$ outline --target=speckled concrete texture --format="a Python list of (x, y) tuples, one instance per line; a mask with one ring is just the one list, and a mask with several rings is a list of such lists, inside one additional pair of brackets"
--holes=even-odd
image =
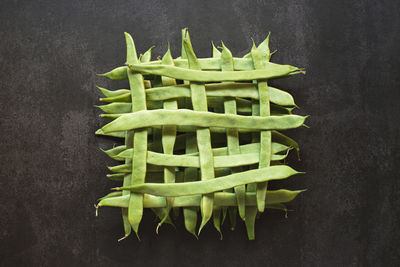
[[(372, 1), (313, 1), (309, 0), (233, 1), (13, 1), (3, 0), (0, 9), (0, 124), (1, 128), (0, 209), (0, 266), (289, 266), (400, 266), (400, 179), (399, 175), (400, 153), (400, 48), (400, 3), (394, 0)], [(307, 68), (307, 75), (272, 81), (271, 83), (292, 93), (300, 107), (298, 114), (312, 114), (307, 123), (311, 129), (301, 128), (287, 132), (300, 143), (302, 161), (298, 162), (294, 154), (288, 160), (297, 170), (304, 170), (308, 173), (283, 182), (274, 182), (272, 187), (309, 190), (290, 204), (288, 220), (280, 212), (266, 211), (256, 223), (256, 241), (248, 241), (243, 223), (232, 233), (225, 225), (223, 241), (210, 223), (197, 241), (185, 230), (180, 216), (176, 230), (165, 225), (156, 236), (154, 214), (146, 212), (140, 228), (142, 243), (133, 237), (120, 243), (116, 242), (123, 234), (120, 209), (101, 208), (99, 217), (95, 218), (93, 204), (115, 184), (105, 178), (106, 166), (114, 163), (98, 149), (110, 147), (117, 141), (94, 136), (94, 131), (104, 123), (93, 106), (98, 103), (99, 93), (95, 88), (96, 84), (113, 89), (127, 87), (126, 82), (113, 82), (95, 75), (123, 64), (125, 59), (124, 31), (131, 32), (140, 53), (155, 43), (154, 56), (163, 55), (169, 41), (175, 58), (180, 53), (180, 29), (187, 26), (190, 30), (193, 44), (198, 57), (210, 56), (210, 40), (222, 41), (239, 57), (251, 49), (251, 37), (260, 43), (271, 30), (271, 47), (278, 50), (272, 61)]]

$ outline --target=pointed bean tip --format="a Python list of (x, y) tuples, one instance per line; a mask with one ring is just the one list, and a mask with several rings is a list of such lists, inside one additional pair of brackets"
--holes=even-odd
[(104, 133), (102, 129), (97, 129), (99, 130), (96, 130), (95, 134), (103, 134)]
[(223, 240), (223, 236), (222, 231), (218, 230), (220, 231), (218, 231), (220, 235), (220, 240)]
[(141, 242), (141, 240), (138, 233), (138, 229), (134, 229), (136, 236), (139, 242)]
[(119, 191), (122, 189), (119, 187), (113, 187), (115, 188), (111, 188), (110, 190), (115, 191)]
[(94, 204), (95, 212), (95, 216), (98, 217), (98, 209), (100, 204), (96, 204), (98, 205)]
[(199, 239), (199, 237), (197, 236), (195, 231), (189, 231), (198, 241)]
[(256, 47), (254, 39), (251, 37), (252, 43), (252, 49), (255, 49)]
[(296, 148), (297, 155), (298, 159), (298, 161), (301, 161), (300, 153), (300, 149), (298, 148)]
[(199, 236), (201, 232), (205, 225), (205, 224), (203, 221), (200, 226), (199, 230), (197, 234)]
[(118, 242), (120, 242), (128, 237), (130, 235), (124, 235), (122, 238), (118, 239)]

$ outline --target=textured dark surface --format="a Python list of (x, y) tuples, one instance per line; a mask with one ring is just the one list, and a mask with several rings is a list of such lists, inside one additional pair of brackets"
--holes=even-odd
[[(400, 96), (399, 1), (289, 1), (275, 0), (271, 1), (101, 1), (3, 1), (0, 10), (0, 114), (1, 129), (0, 210), (0, 266), (11, 266), (218, 266), (394, 266), (400, 264), (399, 232), (400, 190), (399, 173), (400, 150), (399, 104)], [(235, 55), (242, 56), (251, 48), (250, 36), (260, 43), (271, 30), (271, 47), (278, 50), (274, 62), (306, 67), (307, 75), (272, 82), (293, 94), (302, 114), (312, 114), (307, 123), (312, 129), (300, 128), (289, 133), (301, 143), (302, 161), (298, 162), (292, 154), (291, 166), (308, 173), (275, 185), (293, 189), (306, 188), (310, 189), (290, 204), (291, 211), (287, 220), (279, 212), (266, 212), (256, 223), (256, 241), (248, 241), (241, 222), (233, 233), (225, 225), (223, 242), (210, 223), (203, 231), (198, 241), (185, 231), (180, 216), (176, 230), (165, 225), (156, 236), (154, 216), (147, 212), (141, 225), (141, 244), (133, 236), (124, 242), (116, 243), (123, 233), (119, 209), (102, 208), (99, 217), (94, 216), (93, 202), (115, 184), (106, 180), (106, 164), (113, 164), (98, 148), (112, 147), (113, 141), (94, 136), (94, 131), (103, 123), (98, 116), (99, 112), (92, 108), (100, 95), (94, 84), (114, 89), (126, 84), (107, 80), (94, 75), (125, 63), (124, 31), (132, 33), (140, 53), (155, 43), (154, 56), (162, 55), (171, 41), (173, 56), (178, 56), (180, 45), (180, 28), (189, 27), (196, 53), (203, 57), (211, 55), (210, 40), (218, 41), (222, 39)]]

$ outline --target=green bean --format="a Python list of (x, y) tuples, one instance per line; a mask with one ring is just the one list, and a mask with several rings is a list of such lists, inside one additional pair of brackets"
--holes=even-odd
[[(220, 236), (220, 240), (224, 239), (223, 238), (222, 232), (221, 229), (221, 219), (222, 209), (226, 209), (226, 207), (224, 207), (218, 206), (214, 204), (213, 211), (213, 224), (215, 229), (219, 232)], [(213, 58), (217, 58), (221, 57), (221, 52), (215, 47), (213, 42), (212, 41), (212, 45), (213, 51), (212, 49)], [(206, 84), (206, 93), (208, 96), (210, 92), (208, 89)], [(215, 149), (212, 149), (214, 157), (215, 155), (214, 153)], [(236, 83), (231, 83), (234, 84)]]
[[(122, 208), (121, 210), (123, 222), (124, 232), (125, 233), (124, 237), (121, 238), (117, 241), (120, 241), (126, 238), (131, 234), (132, 228), (128, 215), (129, 215), (129, 210), (126, 208)], [(124, 147), (132, 147), (133, 137), (133, 132), (131, 131), (126, 131), (125, 134), (125, 142)], [(123, 186), (127, 186), (130, 185), (130, 180), (131, 178), (129, 174), (124, 173), (120, 173), (119, 175), (123, 175)], [(130, 196), (130, 191), (125, 190), (121, 192), (123, 196)], [(130, 157), (129, 159), (125, 159), (125, 164), (129, 165), (130, 164), (132, 163), (132, 159)], [(108, 178), (111, 175), (107, 175)], [(116, 176), (112, 176), (113, 179)]]
[(127, 69), (129, 69), (125, 66), (121, 66), (123, 67), (118, 67), (106, 73), (102, 74), (98, 74), (98, 76), (103, 76), (108, 78), (112, 80), (121, 80), (126, 79), (128, 78), (127, 73)]
[(293, 73), (297, 73), (301, 71), (299, 68), (287, 65), (280, 65), (276, 64), (272, 65), (268, 65), (266, 69), (247, 71), (229, 71), (225, 72), (215, 71), (205, 71), (186, 69), (172, 66), (164, 65), (138, 64), (133, 64), (127, 63), (130, 69), (136, 72), (147, 74), (151, 74), (170, 77), (175, 79), (188, 80), (195, 82), (207, 82), (230, 81), (243, 81), (275, 78), (280, 77), (287, 76)]
[[(194, 235), (197, 239), (196, 231), (197, 219), (197, 212), (198, 208), (196, 207), (185, 207), (183, 210), (185, 227), (187, 231)], [(186, 135), (186, 147), (185, 152), (188, 153), (197, 153), (198, 155), (197, 148), (197, 144), (196, 139), (194, 135)], [(184, 173), (184, 182), (189, 182), (198, 180), (198, 175), (199, 177), (198, 170), (195, 168), (185, 168)], [(200, 205), (195, 205), (198, 206)]]
[[(239, 148), (241, 154), (259, 153), (259, 149), (260, 144), (258, 143), (250, 143), (252, 144), (241, 145)], [(275, 154), (286, 151), (291, 148), (287, 146), (282, 144), (273, 142), (271, 146), (272, 150), (272, 153)], [(228, 148), (226, 147), (222, 147), (218, 148), (214, 148), (213, 151), (213, 155), (216, 156), (220, 156), (227, 155), (228, 153)], [(126, 153), (132, 153), (130, 149), (129, 152), (125, 152), (128, 151), (126, 150), (119, 155), (117, 156), (122, 157), (124, 157), (130, 155), (130, 154), (127, 155)], [(199, 154), (197, 153), (190, 153), (185, 155), (189, 156), (195, 156)]]
[(99, 108), (103, 111), (107, 113), (114, 114), (129, 113), (132, 105), (130, 103), (114, 102), (116, 103), (111, 103), (106, 105), (96, 106), (95, 107)]
[[(249, 240), (254, 240), (255, 238), (255, 220), (257, 213), (257, 207), (251, 206), (246, 206), (246, 211), (245, 224), (248, 237)], [(268, 208), (268, 205), (267, 206)]]
[[(113, 167), (108, 167), (109, 170), (115, 173), (130, 173), (132, 168), (132, 165), (130, 164), (120, 164), (122, 165), (111, 166)], [(148, 173), (155, 172), (163, 172), (164, 168), (160, 166), (152, 165), (148, 165), (147, 168), (146, 167)]]
[[(199, 156), (182, 155), (178, 155), (166, 154), (149, 151), (147, 153), (147, 163), (150, 164), (164, 166), (170, 166), (200, 168), (200, 160)], [(251, 153), (233, 154), (225, 156), (214, 156), (214, 168), (229, 168), (254, 164), (258, 163), (260, 159), (260, 152), (256, 153)], [(133, 153), (133, 149), (128, 149), (117, 155), (117, 157), (121, 159), (124, 158), (128, 158), (132, 157)], [(276, 154), (272, 156), (272, 160), (275, 161), (283, 160), (288, 154), (280, 155), (276, 155)], [(121, 171), (121, 169), (115, 167), (111, 167), (111, 171)], [(124, 167), (122, 171), (124, 171), (129, 167)]]
[(298, 143), (294, 140), (281, 133), (277, 131), (272, 131), (272, 141), (280, 143), (294, 148), (299, 152), (299, 147)]
[(121, 131), (149, 127), (156, 125), (177, 125), (186, 126), (209, 127), (238, 128), (243, 128), (253, 130), (267, 130), (278, 129), (282, 130), (294, 128), (302, 126), (306, 118), (306, 117), (295, 115), (289, 115), (262, 117), (252, 117), (240, 115), (222, 114), (200, 111), (195, 111), (183, 109), (177, 110), (154, 110), (140, 111), (128, 114), (120, 115), (117, 119), (102, 127), (103, 132), (108, 133), (108, 132)]
[(274, 166), (250, 170), (240, 173), (233, 174), (218, 178), (192, 182), (169, 184), (147, 183), (137, 184), (129, 186), (115, 188), (115, 190), (130, 190), (133, 192), (150, 194), (160, 196), (171, 196), (171, 197), (200, 194), (206, 194), (234, 187), (239, 185), (257, 182), (261, 182), (273, 180), (278, 180), (287, 178), (292, 175), (300, 173), (285, 165), (280, 165), (278, 166)]
[(103, 94), (106, 98), (114, 97), (128, 93), (130, 93), (130, 91), (126, 89), (121, 89), (112, 91), (98, 86), (96, 86)]
[(125, 174), (123, 173), (117, 173), (113, 174), (107, 174), (106, 177), (111, 180), (116, 181), (123, 181), (123, 180), (125, 176)]
[[(156, 231), (158, 234), (158, 229), (161, 225), (161, 224), (165, 222), (169, 224), (174, 225), (169, 215), (169, 207), (167, 207), (167, 209), (158, 208), (154, 208), (152, 209), (156, 216), (161, 220), (157, 227)], [(154, 129), (152, 135), (153, 133), (153, 144), (152, 149), (155, 151), (159, 151), (161, 152), (162, 145), (160, 141), (159, 141), (162, 134), (161, 135), (161, 130), (157, 129)], [(151, 60), (151, 51), (154, 46), (152, 46), (149, 50), (144, 53), (146, 54), (141, 55), (139, 61), (145, 63)], [(144, 82), (145, 88), (151, 88), (151, 82), (145, 80)], [(174, 168), (169, 168), (169, 170), (164, 169), (164, 173), (166, 173), (166, 171), (173, 172), (174, 176), (174, 180), (175, 178), (175, 172)], [(147, 101), (147, 108), (151, 109), (154, 102), (151, 102)], [(154, 81), (155, 86), (159, 86), (161, 83), (160, 79), (156, 79), (156, 81)], [(146, 179), (152, 178), (148, 176), (150, 175), (146, 175)], [(169, 203), (169, 201), (166, 202)]]
[[(198, 127), (196, 131), (197, 139), (197, 144), (199, 152), (200, 161), (201, 181), (211, 180), (215, 177), (211, 143), (210, 138), (210, 129)], [(182, 79), (185, 80), (190, 80), (190, 84), (193, 110), (204, 112), (208, 111), (206, 93), (204, 84), (191, 82), (194, 80), (188, 79)], [(202, 219), (198, 233), (199, 235), (202, 229), (212, 216), (213, 204), (213, 193), (209, 191), (209, 194), (203, 196), (201, 202), (200, 208)], [(201, 69), (196, 56), (188, 39), (188, 32), (186, 31), (185, 39), (183, 41), (184, 48), (189, 65), (189, 69), (196, 71), (201, 73)]]
[[(197, 221), (197, 215), (198, 207), (185, 207), (183, 210), (185, 229), (190, 233), (197, 239), (196, 229)], [(197, 146), (197, 142), (196, 138), (194, 134), (186, 134), (185, 145), (186, 145), (185, 150), (185, 154), (191, 153), (198, 152)], [(199, 174), (197, 168), (185, 168), (184, 173), (184, 182), (194, 181), (198, 180)], [(189, 43), (191, 43), (189, 34), (186, 36), (186, 29), (182, 29), (181, 34), (181, 58), (187, 61), (187, 58), (184, 45), (185, 38)], [(187, 108), (191, 105), (191, 101), (187, 98), (184, 104)], [(184, 84), (189, 84), (189, 81), (184, 81), (183, 80)], [(195, 206), (198, 206), (202, 203), (198, 203), (200, 204)]]
[[(235, 71), (243, 71), (254, 70), (254, 68), (250, 52), (247, 58), (240, 58), (234, 57), (233, 60), (235, 68)], [(221, 70), (221, 63), (219, 58), (199, 58), (198, 61), (202, 70)], [(112, 80), (120, 80), (127, 79), (126, 69), (129, 67), (125, 66), (122, 66), (112, 70), (109, 72), (102, 74), (98, 74), (99, 76), (103, 76), (108, 78)], [(188, 68), (188, 62), (186, 58), (178, 58), (174, 60), (174, 65), (181, 68)], [(156, 60), (158, 61), (152, 61), (147, 64), (151, 65), (160, 65), (162, 61)], [(265, 59), (263, 61), (264, 65), (271, 65), (273, 66), (278, 64), (269, 62)], [(148, 77), (153, 79), (153, 76)]]
[[(271, 150), (271, 131), (261, 131), (260, 136), (260, 153), (259, 168), (269, 167), (272, 155)], [(259, 104), (260, 112), (260, 116), (266, 117), (270, 117), (269, 94), (268, 86), (266, 81), (257, 81), (260, 99)], [(263, 212), (265, 207), (265, 192), (267, 189), (267, 182), (257, 184), (256, 192), (258, 204), (257, 207), (259, 212)], [(253, 41), (253, 46), (251, 52), (252, 57), (255, 69), (264, 69), (264, 65), (262, 61), (262, 56), (258, 50)]]
[[(246, 218), (245, 223), (248, 236), (249, 240), (255, 240), (255, 221), (258, 209), (259, 204), (257, 201), (257, 207), (246, 207)], [(263, 59), (270, 60), (269, 39), (269, 34), (266, 39), (260, 44), (257, 50), (259, 51)], [(293, 98), (289, 95), (287, 95), (286, 102), (273, 101), (274, 97), (274, 91), (272, 87), (268, 87), (268, 97), (270, 101), (277, 104), (290, 105), (294, 104)], [(260, 103), (255, 103), (253, 100), (252, 107), (252, 115), (255, 116), (260, 115)], [(254, 183), (247, 185), (247, 192), (257, 192), (257, 185)], [(252, 132), (253, 138), (252, 142), (259, 144), (261, 137)], [(263, 102), (264, 107), (271, 108), (271, 116), (273, 113), (273, 109), (265, 102)], [(260, 63), (258, 57), (258, 63), (253, 65), (256, 67), (264, 67)], [(274, 153), (274, 143), (271, 143), (271, 153)], [(248, 55), (251, 59), (253, 54), (252, 55), (253, 49)], [(283, 96), (279, 99), (285, 99)], [(258, 82), (254, 81), (256, 83)]]
[(144, 63), (146, 63), (150, 62), (151, 58), (151, 54), (152, 50), (155, 46), (151, 46), (143, 55), (140, 55), (139, 60), (139, 62)]
[(270, 97), (270, 101), (278, 105), (287, 106), (296, 106), (296, 105), (292, 96), (292, 95), (286, 92), (276, 88), (269, 86), (268, 86)]
[(104, 132), (102, 129), (98, 129), (95, 133), (97, 135), (109, 136), (119, 138), (125, 138), (125, 132), (123, 131), (117, 131), (113, 132), (105, 133)]
[[(176, 138), (176, 125), (167, 125), (162, 127), (162, 144), (163, 150), (165, 154), (163, 155), (173, 155), (174, 146)], [(174, 183), (176, 178), (175, 177), (175, 172), (174, 166), (169, 167), (164, 167), (164, 183)], [(173, 198), (167, 198), (167, 207), (165, 211), (165, 216), (160, 222), (157, 228), (156, 232), (163, 222), (167, 219), (174, 200)], [(168, 49), (166, 53), (162, 59), (162, 63), (168, 65), (173, 65), (173, 61), (170, 50), (169, 46), (168, 44)], [(178, 108), (178, 104), (176, 100), (168, 100), (164, 102), (164, 109), (171, 109), (173, 110)], [(162, 81), (162, 85), (175, 85), (176, 81), (173, 79), (165, 77), (161, 77)]]
[(220, 236), (220, 240), (224, 239), (223, 238), (222, 232), (221, 229), (221, 219), (222, 207), (214, 204), (213, 211), (213, 224), (215, 229), (219, 232)]
[(117, 155), (126, 150), (126, 146), (125, 145), (121, 145), (108, 150), (101, 150), (105, 153), (110, 157), (113, 159), (120, 161), (122, 161), (125, 159), (122, 157), (120, 157)]
[[(132, 104), (130, 103), (119, 102), (115, 102), (106, 105), (96, 106), (95, 107), (99, 108), (105, 112), (112, 114), (116, 114), (127, 113), (131, 112), (132, 106)], [(162, 102), (160, 101), (148, 101), (147, 104), (148, 109), (152, 110), (153, 109), (158, 109), (162, 107)]]
[[(130, 184), (133, 185), (145, 182), (146, 167), (147, 139), (148, 134), (147, 129), (138, 129), (134, 131), (133, 141), (133, 145), (135, 153), (133, 154), (132, 163), (132, 172)], [(132, 112), (136, 112), (140, 110), (146, 110), (145, 90), (143, 82), (143, 76), (140, 74), (136, 74), (128, 71), (128, 77), (131, 90), (132, 99)], [(137, 236), (138, 236), (138, 228), (143, 215), (143, 195), (131, 191), (128, 212), (128, 219)], [(125, 33), (127, 48), (127, 61), (131, 62), (138, 63), (135, 46), (132, 38), (129, 34)]]
[[(207, 97), (218, 97), (222, 96), (241, 97), (247, 97), (259, 100), (257, 88), (254, 84), (248, 83), (241, 83), (228, 82), (224, 83), (205, 84)], [(174, 98), (191, 97), (189, 85), (184, 84), (182, 85), (175, 85), (159, 87), (146, 90), (146, 99), (149, 101), (165, 100)], [(278, 105), (289, 106), (295, 106), (293, 98), (289, 93), (273, 87), (269, 87), (271, 97), (270, 101)], [(106, 89), (98, 87), (105, 94), (106, 98), (100, 99), (105, 102), (130, 102), (130, 92), (126, 89), (122, 89), (114, 91), (110, 91)]]
[[(235, 128), (227, 128), (226, 132), (227, 138), (228, 155), (240, 154), (239, 139), (239, 131)], [(229, 49), (222, 43), (221, 64), (221, 68), (222, 72), (230, 71), (234, 70), (232, 55)], [(239, 215), (244, 221), (245, 217), (245, 185), (241, 185), (234, 188), (237, 198)], [(226, 114), (231, 114), (235, 115), (237, 111), (236, 106), (236, 102), (235, 98), (231, 97), (224, 97), (224, 108)], [(238, 173), (243, 170), (240, 168), (232, 168), (232, 173)], [(236, 166), (240, 166), (238, 163)], [(247, 165), (246, 163), (242, 165)], [(246, 158), (250, 159), (251, 157)]]
[(270, 112), (271, 116), (288, 115), (292, 115), (292, 111), (291, 113), (292, 108), (287, 108), (280, 106), (272, 104), (270, 104)]
[[(99, 108), (105, 112), (112, 114), (129, 113), (131, 109), (131, 103), (121, 102), (113, 102), (109, 104), (99, 106), (95, 105), (95, 107)], [(271, 115), (281, 115), (290, 114), (291, 108), (287, 108), (271, 104)], [(246, 114), (251, 112), (251, 103), (241, 102), (237, 108), (238, 112)], [(220, 108), (223, 106), (223, 102), (219, 100), (215, 101), (215, 97), (208, 97), (208, 101), (209, 107), (216, 108)], [(147, 105), (148, 109), (158, 109), (163, 107), (161, 101), (147, 101)], [(171, 99), (172, 95), (166, 96), (161, 95), (160, 98), (166, 98), (166, 100)], [(149, 89), (145, 91), (147, 92), (153, 89)], [(233, 93), (232, 96), (236, 96)], [(240, 91), (234, 91), (237, 92), (242, 92)], [(155, 90), (159, 88), (154, 88)]]
[[(280, 189), (278, 190), (268, 190), (266, 193), (266, 205), (270, 205), (280, 203), (284, 203), (292, 201), (296, 196), (306, 190), (298, 190), (292, 191), (290, 190)], [(237, 201), (234, 193), (218, 192), (214, 194), (214, 204), (222, 207), (233, 206), (237, 206)], [(103, 198), (98, 204), (99, 207), (103, 206), (127, 208), (129, 203), (129, 195), (124, 195), (119, 197)], [(184, 196), (176, 197), (174, 203), (173, 202), (174, 207), (192, 207), (199, 206), (201, 201), (201, 195), (195, 195), (191, 196)], [(144, 208), (166, 208), (166, 198), (147, 194), (144, 194)], [(256, 206), (256, 193), (246, 193), (246, 207)]]
[[(270, 33), (269, 33), (264, 41), (260, 43), (261, 44), (257, 47), (263, 59), (263, 63), (264, 65), (268, 64), (272, 55), (270, 52), (269, 45)], [(251, 51), (244, 56), (242, 57), (245, 58), (252, 59), (252, 56)]]
[[(304, 120), (309, 116), (303, 117), (296, 115), (279, 115), (275, 116), (271, 116), (269, 119), (281, 126), (274, 127), (277, 128), (283, 129), (282, 123), (288, 124), (292, 123), (289, 121), (294, 121), (298, 124), (293, 124), (294, 128), (304, 125), (299, 123), (300, 119)], [(151, 126), (155, 129), (161, 129), (162, 125), (172, 125), (174, 120), (177, 122), (178, 118), (167, 118), (167, 121), (159, 119), (158, 120), (165, 121), (160, 123), (161, 125), (152, 125), (148, 122), (143, 122), (142, 127), (146, 127)], [(211, 114), (209, 114), (203, 117), (204, 114), (198, 118), (192, 118), (190, 119), (196, 123), (201, 123), (201, 127), (207, 123), (203, 120), (210, 118), (222, 117), (221, 114), (214, 116), (215, 113), (207, 112)], [(182, 125), (177, 125), (177, 131), (185, 133), (192, 132), (196, 132), (196, 126)], [(256, 125), (252, 124), (249, 129), (238, 128), (239, 133), (250, 133), (258, 130)], [(104, 118), (114, 120), (120, 117), (125, 114), (101, 114), (101, 117)], [(226, 128), (218, 127), (210, 127), (210, 131), (214, 133), (226, 133)], [(243, 118), (249, 118), (256, 123), (262, 124), (259, 117), (258, 118), (254, 118), (247, 116), (239, 115), (242, 117), (236, 117), (234, 121), (238, 122), (238, 119)], [(223, 119), (217, 119), (219, 124), (217, 125), (227, 125), (229, 122), (229, 120)], [(186, 114), (187, 115), (191, 113), (186, 113), (184, 109), (180, 109), (178, 116), (182, 116), (182, 118), (186, 118)], [(145, 114), (149, 117), (154, 118), (162, 111), (158, 110), (154, 110), (154, 114)], [(184, 124), (190, 124), (187, 120), (181, 123)], [(167, 114), (162, 114), (161, 116), (165, 116)], [(104, 135), (104, 130), (100, 129), (101, 130)], [(269, 127), (266, 125), (262, 126), (263, 127)], [(136, 128), (140, 126), (135, 125)], [(282, 119), (278, 119), (280, 116)], [(216, 123), (213, 120), (212, 123)], [(123, 124), (120, 121), (119, 124)], [(261, 117), (261, 121), (263, 120)], [(272, 126), (268, 126), (272, 128)]]
[(131, 102), (131, 95), (130, 93), (127, 93), (123, 94), (111, 97), (104, 98), (100, 98), (100, 101), (105, 102), (124, 102), (128, 103)]

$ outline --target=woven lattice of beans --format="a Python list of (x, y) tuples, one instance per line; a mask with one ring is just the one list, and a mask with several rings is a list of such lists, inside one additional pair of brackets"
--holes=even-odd
[(125, 235), (122, 239), (130, 235), (133, 229), (137, 236), (144, 208), (150, 208), (159, 219), (157, 230), (164, 223), (173, 224), (172, 217), (177, 217), (182, 209), (186, 229), (196, 237), (211, 218), (214, 226), (222, 236), (221, 227), (227, 216), (231, 222), (231, 228), (235, 228), (237, 214), (245, 223), (249, 240), (255, 238), (254, 227), (257, 214), (263, 212), (266, 208), (287, 211), (285, 204), (295, 198), (303, 190), (268, 190), (268, 181), (283, 179), (299, 173), (284, 163), (290, 149), (300, 150), (296, 142), (279, 131), (303, 126), (306, 117), (292, 114), (296, 106), (292, 96), (283, 90), (268, 86), (268, 79), (290, 76), (305, 72), (299, 68), (270, 62), (269, 36), (257, 47), (254, 43), (250, 52), (241, 58), (233, 57), (230, 51), (223, 43), (218, 49), (212, 44), (212, 58), (196, 58), (187, 29), (182, 29), (182, 55), (174, 60), (169, 48), (162, 58), (151, 61), (151, 49), (138, 57), (132, 37), (126, 33), (127, 56), (125, 65), (101, 75), (112, 80), (128, 79), (130, 89), (109, 90), (99, 87), (105, 97), (99, 100), (109, 103), (98, 107), (106, 113), (100, 116), (112, 120), (95, 133), (124, 139), (124, 144), (105, 151), (108, 156), (122, 163), (109, 168), (111, 172), (107, 177), (122, 184), (101, 199), (96, 206), (121, 207)]

